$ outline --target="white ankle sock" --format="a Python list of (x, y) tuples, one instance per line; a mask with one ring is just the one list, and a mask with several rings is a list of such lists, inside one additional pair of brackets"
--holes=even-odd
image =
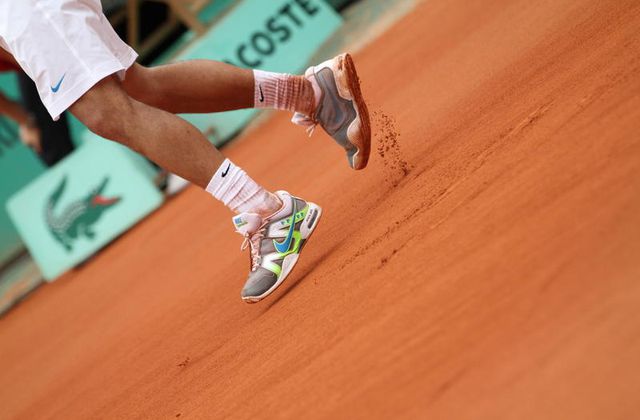
[(299, 112), (306, 115), (310, 115), (314, 111), (318, 104), (321, 92), (316, 80), (308, 80), (303, 76), (298, 76), (289, 74), (268, 72), (258, 70), (254, 70), (254, 106), (257, 108), (270, 108), (295, 112)]
[(233, 164), (229, 159), (225, 160), (215, 173), (206, 188), (207, 191), (236, 213), (243, 213), (245, 212), (256, 213), (264, 217), (272, 214), (283, 206), (275, 194), (269, 192), (259, 185), (247, 175), (245, 171)]

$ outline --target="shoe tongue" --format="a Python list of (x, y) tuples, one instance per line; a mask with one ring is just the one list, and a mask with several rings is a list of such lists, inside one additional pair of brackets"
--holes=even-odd
[(250, 234), (256, 232), (260, 227), (263, 221), (261, 217), (257, 214), (251, 213), (243, 213), (233, 217), (232, 220), (237, 232), (243, 235)]
[(308, 77), (305, 73), (306, 78), (310, 83), (314, 92), (314, 109), (317, 110), (321, 102), (323, 95), (323, 93), (314, 70), (310, 71), (308, 69)]
[(274, 221), (278, 220), (286, 216), (290, 216), (292, 209), (293, 205), (292, 200), (292, 196), (288, 192), (284, 191), (276, 191), (276, 194), (280, 199), (283, 204), (281, 208), (275, 213), (268, 217), (269, 220)]

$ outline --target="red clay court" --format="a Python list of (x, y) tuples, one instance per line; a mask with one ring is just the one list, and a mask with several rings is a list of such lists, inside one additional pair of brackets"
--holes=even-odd
[(82, 267), (40, 289), (0, 320), (0, 418), (23, 419), (223, 418), (238, 419), (631, 419), (640, 418), (640, 281), (640, 3), (635, 0), (597, 1), (492, 1), (428, 0), (355, 57), (374, 120), (375, 146), (368, 170), (351, 172), (337, 148), (320, 132), (309, 141), (280, 114), (225, 148), (226, 153), (272, 189), (283, 188), (321, 204), (326, 213), (293, 274), (275, 294), (257, 305), (245, 305), (239, 297), (249, 263), (226, 209), (193, 186)]

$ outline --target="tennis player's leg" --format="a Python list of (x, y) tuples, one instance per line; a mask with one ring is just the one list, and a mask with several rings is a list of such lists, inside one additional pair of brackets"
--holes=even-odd
[(123, 85), (125, 90), (137, 100), (173, 113), (206, 113), (248, 108), (268, 108), (295, 112), (293, 122), (308, 127), (310, 135), (318, 124), (345, 150), (349, 165), (355, 169), (363, 169), (367, 164), (370, 151), (370, 126), (368, 110), (360, 89), (358, 76), (351, 58), (347, 53), (310, 68), (302, 76), (238, 68), (226, 63), (209, 60), (194, 60), (148, 68), (135, 63), (127, 72)]
[(167, 169), (205, 189), (237, 214), (232, 220), (237, 231), (245, 237), (244, 246), (250, 248), (251, 270), (241, 294), (242, 299), (249, 303), (258, 302), (273, 292), (287, 277), (296, 264), (302, 248), (317, 226), (322, 210), (318, 205), (293, 196), (284, 190), (271, 193), (258, 184), (241, 169), (228, 160), (192, 125), (171, 113), (149, 106), (128, 96), (116, 77), (108, 77), (93, 87), (71, 106), (70, 111), (90, 129), (100, 136), (119, 142), (140, 153)]
[[(136, 151), (168, 170), (213, 193), (212, 188), (220, 186), (214, 185), (209, 188), (216, 171), (223, 166), (225, 158), (193, 125), (171, 113), (147, 105), (129, 97), (116, 77), (110, 76), (99, 82), (70, 107), (70, 111), (93, 132), (103, 137), (120, 143)], [(243, 173), (240, 177), (240, 184), (231, 186), (233, 191), (227, 192), (230, 186), (223, 185), (223, 191), (215, 197), (225, 202), (235, 213), (250, 211), (264, 216), (272, 214), (282, 206), (280, 200), (273, 194), (265, 190)]]
[[(241, 68), (222, 62), (207, 60), (191, 60), (171, 64), (149, 67), (135, 64), (127, 71), (123, 86), (131, 96), (150, 105), (175, 113), (208, 113), (256, 107), (254, 70)], [(311, 114), (315, 107), (314, 91), (310, 82), (305, 77), (282, 74), (281, 95), (275, 97), (270, 105), (274, 108)]]

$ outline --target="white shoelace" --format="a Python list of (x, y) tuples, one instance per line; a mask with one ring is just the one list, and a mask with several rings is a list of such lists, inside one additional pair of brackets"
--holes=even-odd
[(310, 138), (315, 129), (319, 122), (313, 117), (309, 116), (299, 113), (295, 113), (291, 120), (294, 124), (306, 127), (306, 132)]
[(244, 235), (244, 239), (240, 249), (243, 251), (248, 247), (250, 248), (251, 271), (254, 271), (259, 265), (261, 261), (260, 246), (261, 241), (264, 237), (266, 228), (268, 221), (264, 221), (257, 231), (253, 233), (248, 233)]

